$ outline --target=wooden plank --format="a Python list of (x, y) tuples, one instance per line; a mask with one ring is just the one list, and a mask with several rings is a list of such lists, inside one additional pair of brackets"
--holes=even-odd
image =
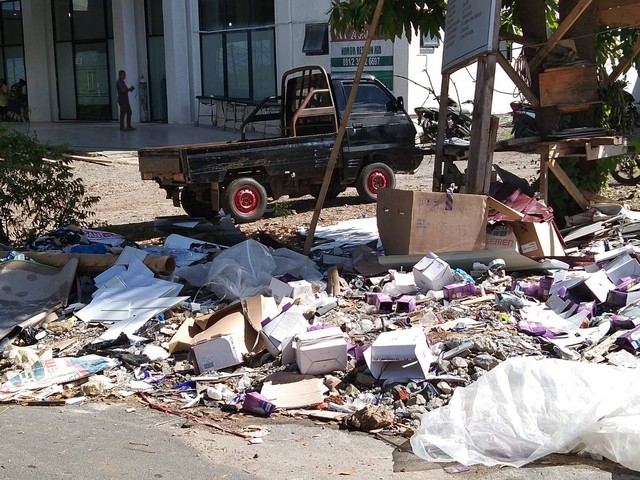
[(596, 5), (596, 13), (595, 18), (596, 24), (611, 27), (630, 27), (637, 26), (640, 22), (640, 0), (599, 0)]
[(589, 203), (564, 171), (559, 165), (555, 159), (550, 159), (546, 163), (547, 167), (553, 172), (556, 177), (568, 192), (574, 199), (577, 202), (581, 209), (586, 210), (589, 208)]
[(577, 104), (598, 101), (597, 67), (594, 65), (583, 65), (548, 69), (539, 75), (540, 93), (540, 106), (544, 107), (571, 104)]
[[(612, 72), (607, 79), (607, 83), (610, 85), (622, 74), (628, 70), (632, 64), (634, 59), (640, 52), (640, 37), (638, 37), (635, 42), (632, 48), (632, 52), (628, 55), (622, 58), (618, 64), (613, 68)], [(638, 5), (638, 9), (640, 10), (640, 5)]]
[(529, 67), (530, 71), (535, 71), (536, 69), (542, 62), (555, 46), (564, 36), (582, 14), (591, 4), (593, 0), (580, 0), (571, 11), (551, 36), (545, 45), (540, 49), (529, 63)]
[(524, 81), (506, 58), (501, 53), (497, 53), (497, 59), (498, 63), (518, 88), (532, 106), (532, 107), (537, 108), (541, 105), (538, 97), (528, 84)]
[(522, 220), (525, 215), (503, 203), (488, 195), (487, 200), (487, 206), (491, 209), (508, 216), (513, 220)]

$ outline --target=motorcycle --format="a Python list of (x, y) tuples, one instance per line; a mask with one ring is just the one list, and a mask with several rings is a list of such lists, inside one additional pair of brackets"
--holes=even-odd
[[(638, 153), (636, 148), (629, 148), (627, 154), (622, 155), (615, 168), (611, 173), (612, 177), (620, 183), (624, 185), (636, 185), (640, 183), (640, 153)], [(633, 122), (636, 133), (640, 130), (640, 112), (638, 109), (638, 105), (633, 95), (625, 91), (625, 96), (627, 100), (627, 107), (633, 119)]]
[[(453, 138), (468, 139), (471, 135), (471, 129), (472, 121), (471, 114), (468, 110), (462, 109), (454, 99), (448, 98), (445, 132), (445, 138), (449, 140)], [(423, 133), (423, 143), (435, 143), (438, 129), (439, 111), (439, 107), (416, 107), (414, 110), (417, 116), (417, 123), (422, 127)], [(430, 88), (429, 91), (438, 100), (440, 99)], [(472, 103), (470, 101), (463, 103)]]
[(536, 123), (536, 117), (534, 108), (529, 103), (518, 101), (510, 102), (512, 118), (512, 135), (516, 138), (520, 138), (538, 136), (538, 131)]

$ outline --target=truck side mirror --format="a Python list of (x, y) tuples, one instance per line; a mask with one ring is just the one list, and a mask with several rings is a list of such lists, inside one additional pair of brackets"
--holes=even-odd
[(402, 96), (398, 96), (397, 99), (397, 105), (398, 105), (400, 109), (404, 109), (404, 100)]

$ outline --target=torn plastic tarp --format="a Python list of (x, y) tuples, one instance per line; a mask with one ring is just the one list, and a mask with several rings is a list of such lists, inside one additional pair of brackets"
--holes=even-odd
[(60, 269), (37, 263), (23, 260), (11, 260), (0, 263), (0, 338), (4, 337), (17, 325), (39, 313), (43, 312), (58, 304), (66, 304), (68, 295), (73, 284), (78, 263), (78, 259), (71, 259), (64, 267)]
[(640, 385), (637, 381), (637, 370), (611, 366), (551, 359), (511, 358), (481, 377), (468, 387), (456, 390), (448, 405), (423, 415), (420, 429), (410, 438), (414, 453), (423, 459), (439, 462), (456, 461), (466, 465), (483, 464), (488, 466), (503, 465), (519, 467), (552, 453), (565, 453), (582, 450), (601, 455), (634, 470), (640, 470), (640, 458), (637, 454), (640, 449)]
[(77, 380), (119, 365), (117, 360), (94, 355), (87, 355), (82, 357), (64, 357), (38, 361), (31, 368), (9, 377), (5, 383), (0, 384), (0, 394), (13, 393), (25, 390), (36, 390), (56, 384), (61, 384)]

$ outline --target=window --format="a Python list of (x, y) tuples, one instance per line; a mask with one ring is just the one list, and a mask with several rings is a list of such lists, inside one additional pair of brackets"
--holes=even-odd
[(307, 24), (305, 28), (305, 37), (302, 50), (306, 55), (325, 55), (329, 53), (328, 44), (328, 24), (324, 23), (320, 24)]
[(199, 0), (202, 79), (202, 95), (212, 95), (226, 99), (257, 102), (268, 96), (276, 93), (275, 31), (274, 0)]
[(6, 1), (0, 3), (0, 78), (4, 78), (9, 87), (21, 78), (26, 79), (23, 45), (22, 14), (20, 1)]

